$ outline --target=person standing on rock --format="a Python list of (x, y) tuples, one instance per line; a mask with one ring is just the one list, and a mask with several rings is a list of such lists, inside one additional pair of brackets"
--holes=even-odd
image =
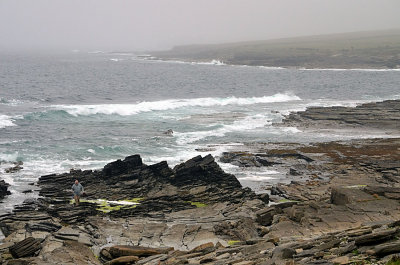
[(79, 182), (78, 180), (75, 180), (75, 182), (72, 186), (72, 188), (74, 195), (75, 205), (78, 206), (79, 206), (80, 198), (81, 194), (84, 192), (84, 188), (83, 187)]

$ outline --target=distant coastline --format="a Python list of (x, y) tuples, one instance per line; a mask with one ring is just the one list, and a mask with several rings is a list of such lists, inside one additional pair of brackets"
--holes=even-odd
[(178, 46), (168, 51), (159, 51), (151, 52), (151, 56), (162, 60), (204, 63), (211, 62), (219, 62), (230, 65), (238, 65), (272, 67), (292, 68), (299, 69), (338, 69), (342, 70), (349, 69), (400, 69), (400, 29), (394, 30), (349, 33), (302, 37), (261, 41), (220, 44)]

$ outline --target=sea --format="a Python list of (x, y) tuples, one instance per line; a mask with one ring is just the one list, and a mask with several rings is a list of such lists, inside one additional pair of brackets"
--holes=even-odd
[[(164, 61), (131, 53), (94, 51), (90, 52), (71, 51), (63, 53), (0, 53), (0, 178), (10, 184), (11, 195), (6, 197), (0, 205), (0, 214), (10, 212), (15, 204), (39, 196), (34, 184), (41, 175), (66, 172), (72, 169), (99, 169), (109, 162), (139, 153), (146, 164), (151, 164), (166, 160), (172, 167), (195, 156), (211, 153), (225, 171), (236, 175), (243, 185), (257, 189), (261, 183), (269, 183), (285, 179), (286, 173), (268, 168), (244, 170), (217, 160), (222, 152), (236, 148), (246, 143), (264, 143), (285, 142), (304, 143), (357, 138), (386, 137), (386, 135), (369, 132), (362, 134), (331, 132), (303, 132), (299, 128), (273, 126), (291, 112), (303, 110), (311, 106), (354, 106), (364, 103), (400, 98), (400, 70), (345, 69), (287, 69), (275, 67), (239, 66), (227, 65), (217, 59), (207, 62)], [(22, 170), (6, 174), (5, 169), (12, 167), (16, 161), (23, 161)], [(166, 133), (170, 129), (173, 133)]]

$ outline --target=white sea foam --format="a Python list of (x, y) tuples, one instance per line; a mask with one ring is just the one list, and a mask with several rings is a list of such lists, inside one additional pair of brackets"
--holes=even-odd
[(108, 54), (110, 55), (125, 56), (134, 56), (134, 55), (133, 53), (121, 52), (112, 52)]
[(280, 67), (266, 66), (258, 66), (258, 68), (269, 70), (286, 70), (287, 68)]
[(284, 127), (282, 128), (283, 132), (292, 133), (298, 133), (302, 132), (302, 131), (295, 127)]
[(87, 53), (92, 54), (102, 54), (106, 53), (103, 51), (97, 50), (95, 51), (90, 51)]
[(13, 117), (6, 115), (4, 115), (0, 114), (0, 129), (3, 128), (11, 126), (16, 126), (16, 124), (14, 124), (14, 120)]
[(0, 162), (13, 162), (17, 161), (18, 157), (18, 152), (15, 152), (10, 154), (0, 153)]
[(162, 161), (167, 161), (168, 165), (171, 167), (186, 161), (189, 159), (198, 155), (204, 155), (204, 153), (201, 153), (192, 149), (190, 149), (180, 150), (178, 149), (173, 152), (169, 154), (160, 155), (148, 156), (143, 156), (142, 158), (144, 163), (149, 164), (153, 164), (158, 163)]
[(245, 117), (244, 119), (238, 120), (232, 123), (233, 124), (224, 125), (220, 128), (212, 130), (206, 131), (184, 132), (175, 132), (174, 135), (177, 139), (176, 140), (177, 144), (182, 145), (190, 144), (209, 137), (222, 137), (231, 132), (242, 132), (264, 127), (271, 124), (271, 117), (265, 116), (266, 115), (257, 114), (257, 115)]
[(110, 61), (119, 62), (119, 61), (123, 61), (125, 59), (117, 58), (111, 58)]
[(148, 56), (150, 57), (145, 57), (133, 58), (136, 60), (143, 60), (156, 62), (167, 63), (183, 64), (198, 65), (214, 65), (219, 66), (228, 65), (222, 61), (218, 59), (214, 59), (210, 61), (195, 61), (189, 62), (191, 61), (175, 60), (161, 59), (156, 57)]
[[(169, 152), (162, 154), (156, 154), (148, 156), (144, 155), (142, 158), (144, 163), (148, 164), (152, 164), (157, 163), (163, 161), (167, 161), (168, 165), (172, 167), (184, 162), (191, 158), (199, 155), (204, 156), (210, 154), (214, 157), (219, 157), (222, 153), (233, 147), (243, 146), (243, 143), (227, 143), (225, 144), (220, 144), (211, 146), (207, 145), (203, 146), (199, 145), (181, 145), (170, 148)], [(221, 163), (221, 168), (223, 165), (223, 169), (229, 168), (230, 166), (237, 167), (233, 165), (229, 164)], [(200, 151), (203, 149), (209, 149), (206, 151)], [(215, 160), (218, 162), (218, 159)]]
[(269, 171), (263, 172), (267, 175), (250, 175), (243, 177), (238, 178), (240, 182), (241, 181), (247, 181), (262, 182), (267, 181), (275, 178), (271, 176), (268, 176), (268, 174), (273, 175), (280, 173), (277, 171), (271, 170)]
[(299, 96), (279, 93), (271, 96), (258, 97), (240, 98), (235, 97), (219, 98), (206, 98), (184, 99), (175, 99), (158, 101), (148, 102), (142, 102), (134, 104), (111, 104), (89, 105), (53, 105), (52, 108), (66, 111), (71, 115), (75, 116), (82, 115), (89, 115), (102, 114), (109, 115), (114, 114), (124, 116), (134, 115), (145, 112), (170, 110), (187, 107), (210, 107), (215, 106), (238, 105), (248, 105), (264, 103), (284, 102), (291, 101), (300, 100)]
[(206, 65), (226, 65), (223, 61), (215, 59), (214, 59), (209, 62), (193, 62), (190, 64)]
[(96, 151), (92, 149), (90, 149), (86, 150), (90, 153), (95, 154), (96, 152)]

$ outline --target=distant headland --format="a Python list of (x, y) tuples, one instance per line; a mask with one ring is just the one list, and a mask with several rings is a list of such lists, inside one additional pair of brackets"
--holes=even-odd
[(165, 60), (177, 60), (202, 62), (216, 60), (221, 61), (227, 64), (236, 65), (263, 66), (272, 67), (321, 69), (395, 69), (400, 68), (400, 29), (394, 29), (392, 30), (370, 31), (323, 35), (299, 37), (259, 41), (218, 44), (177, 46), (167, 51), (163, 51), (151, 52), (152, 56)]

